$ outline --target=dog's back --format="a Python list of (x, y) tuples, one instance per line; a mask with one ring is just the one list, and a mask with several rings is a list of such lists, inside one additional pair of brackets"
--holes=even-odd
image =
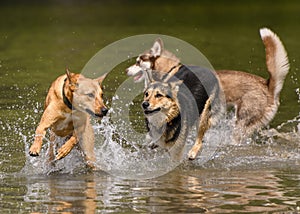
[(179, 103), (180, 103), (181, 114), (186, 114), (186, 118), (190, 126), (194, 124), (201, 114), (208, 99), (211, 97), (212, 103), (210, 110), (214, 125), (225, 110), (223, 103), (224, 99), (222, 95), (222, 91), (220, 89), (219, 81), (214, 72), (206, 68), (197, 66), (188, 66), (182, 65), (180, 68), (170, 80), (178, 79), (183, 81), (178, 94)]

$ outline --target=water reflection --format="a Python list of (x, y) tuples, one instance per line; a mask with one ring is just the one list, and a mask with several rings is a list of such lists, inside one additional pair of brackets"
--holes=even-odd
[[(99, 172), (77, 176), (61, 175), (55, 175), (48, 177), (39, 177), (37, 176), (19, 181), (24, 183), (24, 188), (20, 188), (27, 190), (20, 193), (24, 197), (5, 205), (7, 209), (12, 208), (21, 208), (32, 213), (107, 213), (111, 212), (116, 213), (201, 213), (205, 212), (212, 213), (230, 213), (239, 211), (252, 212), (292, 211), (296, 212), (299, 208), (300, 202), (299, 171), (295, 170), (286, 171), (280, 170), (246, 170), (237, 171), (196, 169), (191, 167), (187, 170), (178, 169), (164, 176), (157, 179), (138, 181), (122, 180), (112, 177), (105, 173)], [(16, 195), (15, 191), (10, 192), (2, 186), (1, 190), (3, 199), (3, 194), (11, 194)]]
[[(33, 5), (29, 3), (17, 5), (18, 1), (7, 1), (1, 7), (1, 17), (0, 106), (0, 199), (1, 213), (165, 213), (209, 212), (207, 213), (259, 212), (299, 213), (300, 206), (299, 167), (300, 148), (299, 87), (299, 40), (300, 30), (298, 26), (299, 14), (299, 1), (239, 1), (218, 5), (221, 1), (195, 1), (191, 4), (178, 0), (175, 4), (159, 1), (163, 13), (157, 14), (157, 5), (152, 2), (140, 4), (125, 2), (115, 5), (101, 1), (90, 4), (82, 4), (76, 5), (74, 0), (62, 5), (57, 2)], [(26, 160), (26, 148), (31, 142), (34, 131), (41, 114), (45, 93), (52, 79), (61, 74), (67, 66), (79, 71), (91, 56), (111, 42), (133, 35), (147, 33), (158, 33), (173, 35), (191, 43), (204, 52), (215, 68), (227, 68), (247, 70), (261, 76), (265, 66), (260, 44), (257, 40), (257, 29), (265, 25), (273, 28), (283, 37), (291, 62), (291, 71), (285, 82), (281, 98), (281, 106), (271, 126), (279, 132), (267, 133), (267, 140), (260, 138), (252, 145), (241, 148), (237, 145), (222, 149), (208, 165), (203, 166), (195, 163), (186, 165), (160, 178), (143, 181), (126, 181), (98, 172), (94, 174), (73, 172), (48, 176), (30, 172), (22, 174), (10, 174), (21, 170)], [(106, 85), (117, 84), (113, 80)], [(187, 12), (182, 16), (181, 9)]]
[(77, 214), (78, 213), (95, 213), (96, 208), (97, 204), (96, 199), (97, 195), (96, 190), (96, 184), (93, 174), (86, 176), (70, 177), (67, 175), (54, 176), (46, 177), (38, 177), (28, 178), (26, 186), (27, 190), (26, 195), (24, 195), (24, 202), (30, 203), (30, 209), (31, 213), (74, 213), (75, 210)]

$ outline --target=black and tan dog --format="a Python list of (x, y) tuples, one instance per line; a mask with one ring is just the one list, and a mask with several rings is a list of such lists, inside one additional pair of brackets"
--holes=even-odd
[[(267, 125), (274, 117), (277, 111), (279, 104), (279, 98), (281, 90), (283, 86), (284, 80), (289, 70), (289, 64), (287, 54), (282, 43), (276, 34), (266, 28), (260, 29), (260, 34), (266, 50), (266, 63), (269, 76), (269, 80), (255, 75), (244, 72), (231, 70), (222, 70), (216, 71), (218, 77), (225, 95), (227, 105), (233, 106), (235, 109), (236, 124), (234, 136), (238, 141), (242, 138), (250, 136), (253, 132)], [(159, 78), (163, 78), (166, 73), (172, 74), (176, 74), (180, 68), (181, 64), (179, 59), (172, 53), (164, 49), (162, 40), (157, 39), (151, 49), (144, 52), (137, 59), (135, 65), (130, 66), (126, 71), (129, 76), (133, 76), (136, 82), (143, 80), (145, 76), (143, 70), (155, 70), (154, 74)]]
[(195, 142), (188, 154), (189, 159), (195, 159), (202, 146), (202, 141), (205, 133), (210, 127), (215, 125), (221, 118), (224, 111), (224, 99), (220, 90), (219, 83), (214, 72), (204, 68), (193, 66), (180, 66), (180, 69), (173, 75), (167, 75), (159, 81), (153, 80), (151, 75), (153, 71), (149, 71), (145, 83), (144, 100), (142, 104), (148, 129), (147, 140), (151, 142), (151, 147), (160, 147), (168, 150), (172, 158), (177, 160), (181, 158), (183, 154), (183, 149), (189, 132), (194, 124), (197, 124), (197, 134)]
[[(95, 157), (94, 150), (94, 134), (90, 119), (91, 115), (95, 117), (102, 118), (108, 111), (103, 102), (103, 92), (101, 86), (101, 84), (105, 76), (105, 74), (97, 79), (89, 79), (80, 74), (71, 73), (67, 70), (65, 75), (58, 77), (52, 84), (46, 97), (44, 111), (39, 124), (36, 130), (34, 142), (31, 146), (29, 152), (30, 156), (38, 156), (40, 152), (47, 129), (50, 128), (50, 141), (52, 142), (50, 145), (50, 160), (57, 160), (62, 158), (69, 154), (73, 147), (79, 142), (79, 147), (83, 152), (88, 165), (92, 167), (94, 166)], [(55, 140), (56, 136), (63, 137), (68, 137), (68, 140), (59, 148), (55, 157), (53, 154), (53, 143)]]

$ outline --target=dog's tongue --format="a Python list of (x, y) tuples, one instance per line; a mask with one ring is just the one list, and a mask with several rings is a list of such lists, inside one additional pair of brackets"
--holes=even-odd
[(142, 76), (144, 74), (141, 73), (137, 74), (134, 78), (135, 83), (136, 82), (139, 81), (139, 80)]

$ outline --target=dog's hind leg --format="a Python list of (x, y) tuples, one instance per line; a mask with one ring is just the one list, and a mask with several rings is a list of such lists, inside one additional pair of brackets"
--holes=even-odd
[(233, 133), (233, 140), (237, 143), (241, 143), (247, 139), (247, 138), (251, 137), (253, 133), (261, 128), (272, 119), (268, 118), (265, 119), (264, 115), (268, 109), (268, 102), (267, 104), (268, 97), (262, 92), (257, 92), (255, 93), (248, 93), (244, 95), (240, 102), (236, 107), (236, 116), (237, 118)]
[(200, 121), (199, 123), (197, 136), (196, 141), (192, 148), (189, 152), (188, 154), (188, 158), (193, 161), (196, 157), (199, 151), (202, 147), (202, 142), (205, 132), (210, 128), (211, 124), (210, 117), (211, 99), (211, 96), (206, 102), (206, 103), (200, 117)]

